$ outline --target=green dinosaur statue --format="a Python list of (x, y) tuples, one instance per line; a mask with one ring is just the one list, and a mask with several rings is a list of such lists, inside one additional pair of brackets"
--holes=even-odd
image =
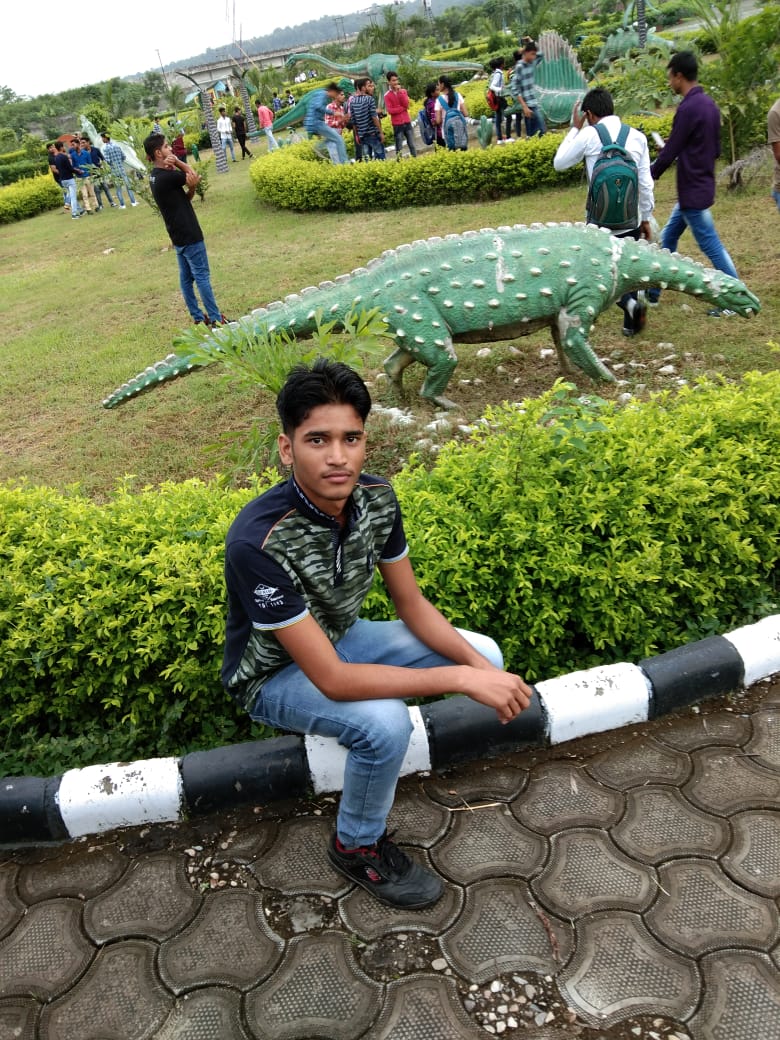
[[(423, 240), (391, 249), (351, 273), (253, 311), (243, 322), (267, 331), (284, 330), (304, 338), (315, 331), (319, 312), (327, 321), (337, 321), (356, 309), (380, 308), (397, 347), (384, 363), (386, 374), (400, 389), (403, 370), (416, 360), (428, 369), (420, 395), (441, 407), (454, 407), (443, 394), (458, 362), (453, 343), (510, 339), (549, 327), (563, 368), (566, 357), (593, 379), (615, 380), (613, 375), (595, 355), (587, 339), (596, 318), (625, 292), (654, 286), (688, 293), (748, 317), (760, 309), (759, 300), (738, 280), (644, 241), (616, 238), (594, 225), (563, 223), (485, 229)], [(107, 409), (195, 367), (187, 353), (168, 356), (113, 392), (103, 403)]]
[[(587, 81), (574, 49), (560, 34), (554, 31), (546, 31), (540, 35), (537, 44), (543, 59), (535, 68), (535, 89), (546, 124), (552, 127), (569, 126), (574, 105), (587, 93)], [(508, 117), (516, 113), (522, 113), (522, 106), (512, 103), (503, 114)]]
[(675, 48), (672, 42), (656, 34), (653, 28), (648, 28), (644, 47), (642, 46), (638, 29), (635, 27), (621, 28), (607, 38), (595, 63), (588, 74), (591, 78), (617, 58), (628, 56), (632, 51), (651, 50), (670, 52)]
[(285, 65), (289, 68), (300, 62), (314, 63), (323, 66), (328, 72), (347, 75), (351, 78), (366, 76), (378, 83), (391, 71), (398, 71), (400, 64), (415, 64), (426, 70), (438, 75), (461, 71), (484, 74), (485, 69), (482, 63), (463, 61), (438, 61), (391, 54), (375, 53), (355, 62), (347, 63), (333, 62), (319, 54), (302, 52), (293, 54), (287, 57)]

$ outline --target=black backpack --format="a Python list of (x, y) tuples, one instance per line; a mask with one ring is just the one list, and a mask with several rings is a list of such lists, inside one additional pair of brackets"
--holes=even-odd
[(638, 189), (638, 170), (635, 160), (624, 148), (630, 128), (622, 123), (617, 139), (613, 141), (605, 127), (599, 122), (594, 125), (602, 144), (602, 149), (595, 162), (592, 170), (586, 205), (587, 222), (618, 232), (634, 230), (639, 224)]

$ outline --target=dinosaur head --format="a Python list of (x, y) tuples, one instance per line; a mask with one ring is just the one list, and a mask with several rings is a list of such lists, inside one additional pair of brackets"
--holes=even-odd
[(759, 300), (745, 285), (741, 280), (733, 278), (719, 272), (713, 272), (710, 287), (711, 297), (721, 309), (734, 311), (744, 317), (749, 318), (760, 311), (761, 305)]

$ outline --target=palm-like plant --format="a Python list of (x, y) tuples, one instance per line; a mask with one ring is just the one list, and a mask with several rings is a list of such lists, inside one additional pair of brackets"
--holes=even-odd
[(165, 99), (168, 106), (176, 116), (185, 103), (185, 92), (182, 86), (172, 82), (168, 87), (164, 94)]

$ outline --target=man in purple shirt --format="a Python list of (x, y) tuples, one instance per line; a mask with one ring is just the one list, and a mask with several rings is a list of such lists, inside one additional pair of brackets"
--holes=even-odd
[[(677, 159), (677, 201), (661, 234), (661, 245), (675, 252), (679, 240), (686, 227), (690, 229), (700, 249), (709, 259), (713, 267), (733, 277), (738, 277), (733, 261), (718, 236), (710, 210), (715, 198), (715, 162), (720, 154), (720, 113), (718, 107), (697, 82), (698, 68), (696, 56), (691, 51), (682, 51), (673, 55), (667, 66), (669, 84), (674, 92), (683, 97), (674, 116), (670, 137), (651, 166), (653, 180), (658, 180), (666, 169)], [(648, 295), (650, 302), (656, 302), (660, 293), (651, 291)], [(712, 316), (721, 316), (727, 312), (716, 309), (707, 312)]]

